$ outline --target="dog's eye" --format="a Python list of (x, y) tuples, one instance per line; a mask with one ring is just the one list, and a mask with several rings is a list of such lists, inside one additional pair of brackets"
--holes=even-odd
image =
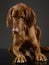
[(26, 17), (26, 11), (24, 9), (24, 13)]
[(22, 15), (20, 18), (24, 18)]

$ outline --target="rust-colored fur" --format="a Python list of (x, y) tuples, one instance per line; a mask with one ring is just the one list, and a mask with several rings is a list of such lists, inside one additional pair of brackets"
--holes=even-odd
[[(22, 3), (20, 3), (10, 8), (7, 16), (7, 22), (6, 23), (7, 27), (11, 27), (9, 26), (12, 25), (12, 31), (13, 39), (12, 50), (15, 56), (16, 56), (15, 59), (15, 63), (16, 61), (19, 62), (26, 62), (27, 61), (25, 57), (21, 51), (20, 50), (21, 46), (23, 45), (25, 41), (29, 41), (30, 43), (31, 45), (32, 43), (32, 47), (34, 51), (35, 57), (37, 61), (46, 61), (47, 59), (45, 55), (41, 53), (40, 46), (40, 41), (41, 31), (39, 27), (35, 25), (36, 23), (36, 16), (34, 11), (33, 10), (33, 9)], [(28, 45), (26, 48), (27, 50)], [(31, 59), (32, 59), (32, 58), (30, 55)], [(28, 42), (28, 44), (29, 44), (29, 43)], [(26, 43), (26, 45), (27, 45), (27, 44)]]

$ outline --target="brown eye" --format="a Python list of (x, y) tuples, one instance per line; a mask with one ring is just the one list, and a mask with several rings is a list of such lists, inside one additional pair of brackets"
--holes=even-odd
[(26, 11), (24, 9), (24, 13), (26, 17)]
[(24, 19), (24, 17), (23, 16), (19, 17)]

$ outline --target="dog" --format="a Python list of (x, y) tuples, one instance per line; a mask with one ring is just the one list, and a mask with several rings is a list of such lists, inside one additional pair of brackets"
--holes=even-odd
[[(20, 50), (21, 47), (24, 43), (25, 45), (25, 41), (29, 41), (31, 43), (29, 44), (30, 43), (27, 44), (26, 42), (26, 47), (25, 47), (27, 51), (27, 48), (31, 48), (27, 45), (31, 45), (33, 49), (35, 56), (36, 61), (47, 61), (47, 59), (45, 55), (41, 53), (40, 44), (41, 31), (39, 27), (37, 26), (36, 25), (36, 15), (33, 9), (23, 3), (18, 3), (20, 4), (17, 4), (11, 7), (8, 12), (7, 17), (6, 25), (9, 29), (10, 26), (12, 26), (12, 33), (13, 39), (12, 50), (14, 55), (16, 56), (14, 62), (26, 62), (27, 60), (25, 56)], [(30, 55), (31, 59), (32, 59), (32, 58)]]

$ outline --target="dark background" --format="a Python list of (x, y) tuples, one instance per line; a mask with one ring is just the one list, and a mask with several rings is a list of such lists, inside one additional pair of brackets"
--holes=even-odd
[(41, 42), (41, 46), (49, 46), (49, 0), (0, 0), (0, 49), (4, 49), (9, 48), (12, 44), (12, 40), (11, 29), (7, 29), (6, 24), (6, 19), (7, 13), (10, 7), (20, 2), (22, 2), (34, 9), (36, 13), (37, 19), (37, 25), (40, 26), (40, 27), (42, 31)]

